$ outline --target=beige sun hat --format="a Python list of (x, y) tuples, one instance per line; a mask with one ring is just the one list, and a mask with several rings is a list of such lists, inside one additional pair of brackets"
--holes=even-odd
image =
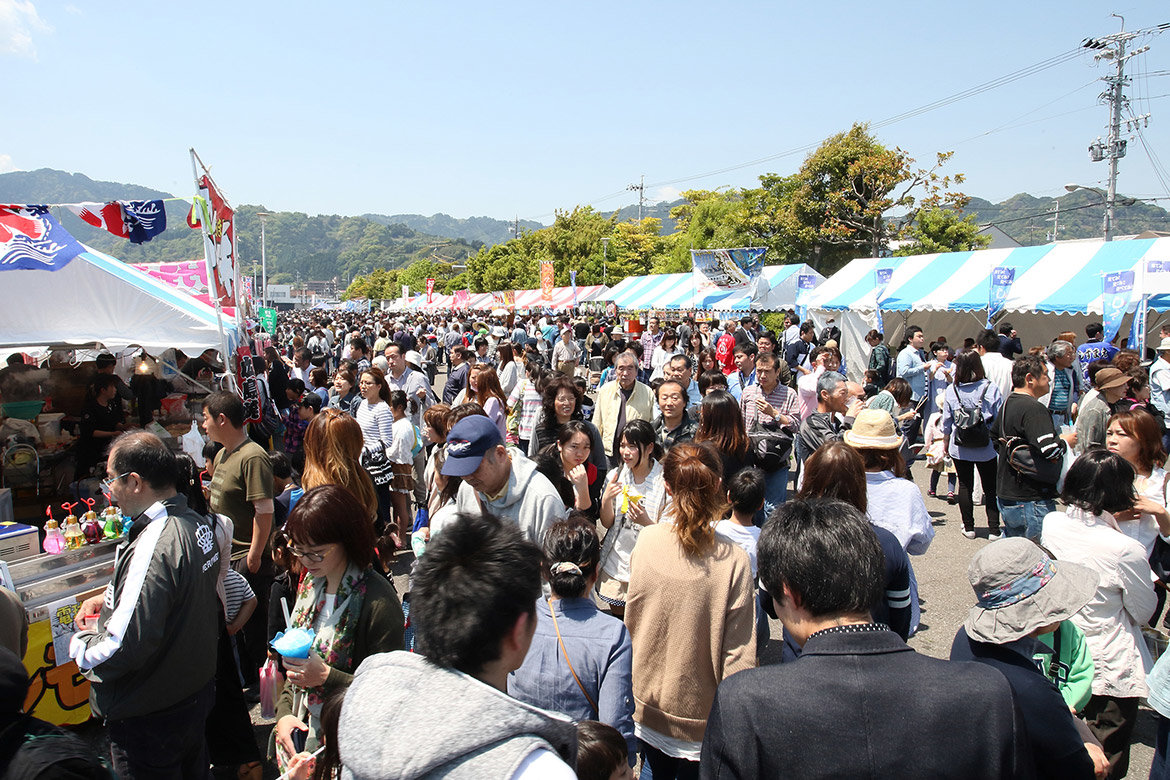
[(903, 437), (898, 433), (894, 419), (889, 413), (882, 409), (864, 409), (859, 412), (851, 429), (844, 432), (843, 438), (846, 443), (857, 449), (899, 449), (903, 443)]

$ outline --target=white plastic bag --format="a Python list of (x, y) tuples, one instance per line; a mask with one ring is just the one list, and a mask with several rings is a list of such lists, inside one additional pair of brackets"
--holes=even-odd
[(203, 456), (204, 438), (200, 433), (196, 422), (192, 421), (190, 430), (182, 437), (181, 442), (182, 450), (191, 457), (197, 467), (201, 469), (205, 467), (205, 460)]

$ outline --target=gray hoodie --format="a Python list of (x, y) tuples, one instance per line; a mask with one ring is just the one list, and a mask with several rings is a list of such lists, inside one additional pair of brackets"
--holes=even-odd
[(456, 511), (463, 513), (489, 512), (499, 517), (508, 519), (518, 524), (524, 538), (541, 547), (546, 530), (555, 522), (566, 518), (568, 513), (561, 497), (547, 477), (537, 471), (535, 463), (527, 458), (516, 448), (508, 447), (512, 468), (506, 488), (501, 496), (494, 500), (476, 491), (466, 482), (461, 485), (456, 500)]
[(453, 780), (512, 777), (528, 755), (542, 749), (557, 753), (570, 767), (575, 765), (577, 744), (576, 727), (569, 719), (510, 698), (504, 693), (461, 672), (434, 665), (421, 656), (403, 651), (372, 655), (359, 666), (345, 699), (340, 717), (338, 740), (343, 780), (442, 778)]

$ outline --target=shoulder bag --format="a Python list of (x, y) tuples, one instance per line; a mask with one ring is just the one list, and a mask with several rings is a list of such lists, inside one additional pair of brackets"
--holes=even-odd
[(376, 486), (383, 486), (389, 484), (393, 477), (393, 471), (392, 464), (386, 455), (384, 443), (379, 439), (377, 449), (363, 449), (360, 461), (361, 465), (368, 473)]
[(552, 620), (561, 652), (569, 668), (571, 674), (579, 689), (591, 707), (595, 718), (599, 717), (599, 710), (595, 701), (585, 688), (576, 673), (560, 633), (555, 610), (552, 605), (550, 600), (548, 603)]

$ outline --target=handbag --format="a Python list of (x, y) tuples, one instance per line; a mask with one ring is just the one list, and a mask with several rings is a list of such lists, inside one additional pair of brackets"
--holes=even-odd
[(769, 426), (761, 423), (757, 419), (748, 435), (755, 465), (767, 473), (773, 473), (787, 467), (790, 453), (794, 442), (794, 436), (779, 425)]
[(393, 477), (393, 465), (385, 453), (385, 445), (379, 440), (377, 449), (363, 449), (360, 462), (361, 466), (367, 471), (376, 486), (383, 486), (389, 484)]

